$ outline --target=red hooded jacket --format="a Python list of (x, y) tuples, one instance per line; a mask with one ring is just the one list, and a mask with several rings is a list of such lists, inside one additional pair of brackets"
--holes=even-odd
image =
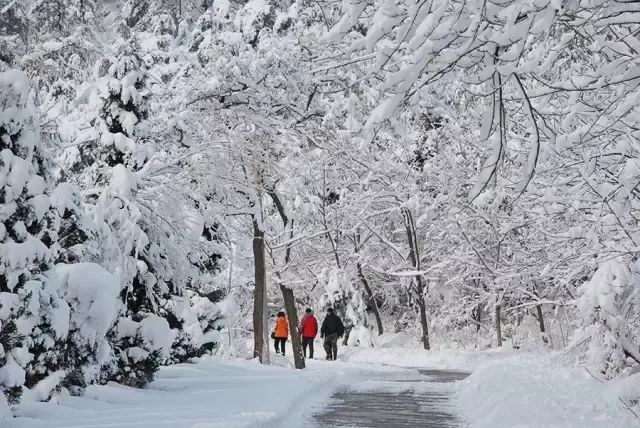
[(301, 320), (300, 325), (300, 332), (303, 338), (315, 338), (317, 334), (318, 330), (318, 324), (316, 319), (313, 315), (305, 314)]

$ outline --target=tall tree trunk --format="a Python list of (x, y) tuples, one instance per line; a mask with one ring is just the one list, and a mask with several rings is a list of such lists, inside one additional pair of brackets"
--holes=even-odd
[(295, 368), (298, 369), (305, 369), (305, 363), (300, 335), (298, 331), (298, 318), (293, 291), (282, 283), (279, 284), (283, 296), (289, 327), (291, 334), (291, 339), (293, 351)]
[(482, 308), (480, 304), (477, 304), (472, 314), (472, 317), (476, 324), (476, 333), (475, 337), (474, 348), (477, 348), (478, 344), (479, 336), (480, 329), (482, 325)]
[(540, 329), (541, 334), (545, 334), (546, 332), (544, 320), (543, 316), (542, 305), (540, 304), (539, 303), (536, 307)]
[[(425, 293), (426, 289), (422, 275), (419, 273), (415, 275), (415, 285), (414, 289), (420, 312), (420, 320), (422, 331), (422, 342), (425, 350), (430, 350), (430, 345)], [(415, 223), (411, 211), (407, 208), (402, 209), (407, 237), (410, 249), (408, 258), (415, 270), (420, 272), (421, 266), (419, 248), (416, 234)]]
[[(543, 309), (541, 304), (537, 304), (536, 307), (537, 316), (542, 339), (545, 344), (549, 343), (549, 339), (546, 333), (546, 329), (544, 319)], [(536, 287), (534, 291), (535, 296), (539, 299), (540, 297), (537, 287)]]
[(502, 347), (503, 341), (501, 334), (501, 305), (497, 303), (495, 310), (495, 324), (497, 339), (497, 345), (498, 347)]
[(259, 358), (261, 363), (268, 363), (268, 337), (265, 344), (265, 337), (267, 330), (265, 321), (266, 315), (266, 302), (267, 298), (266, 285), (266, 270), (265, 261), (264, 232), (260, 227), (258, 221), (254, 217), (253, 222), (254, 235), (253, 240), (254, 270), (254, 281), (255, 285), (254, 294), (253, 322), (254, 336), (254, 349), (253, 356)]
[(549, 342), (549, 338), (546, 333), (546, 331), (543, 312), (541, 303), (540, 305), (539, 303), (536, 307), (538, 318), (541, 335), (542, 340), (544, 344), (548, 344)]
[(475, 309), (474, 319), (476, 323), (476, 333), (479, 333), (481, 327), (482, 319), (482, 308), (480, 304), (478, 304)]
[[(298, 319), (294, 294), (292, 289), (284, 285), (280, 272), (276, 270), (276, 274), (279, 280), (279, 286), (282, 293), (289, 324), (289, 329), (291, 333), (291, 340), (294, 357), (294, 362), (296, 369), (305, 369), (304, 355), (300, 335), (298, 331)], [(285, 231), (289, 228), (289, 242), (286, 247), (284, 261), (285, 266), (289, 264), (291, 257), (291, 250), (293, 235), (293, 221), (288, 218), (285, 207), (279, 197), (275, 190), (270, 190), (268, 193), (272, 199), (278, 211), (283, 223)]]
[(378, 330), (378, 335), (382, 335), (384, 331), (381, 318), (375, 297), (364, 274), (362, 269), (362, 265), (358, 262), (357, 265), (357, 269), (359, 278), (367, 295), (369, 300), (369, 304), (371, 307), (375, 317)]
[(422, 340), (423, 346), (425, 350), (430, 350), (430, 346), (429, 333), (427, 316), (426, 309), (426, 305), (424, 299), (418, 301), (419, 308), (420, 314), (420, 321), (422, 329), (423, 334), (422, 335)]

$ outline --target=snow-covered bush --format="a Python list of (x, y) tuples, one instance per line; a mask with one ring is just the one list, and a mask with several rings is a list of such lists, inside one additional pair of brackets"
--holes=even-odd
[(211, 352), (216, 348), (220, 341), (220, 331), (224, 325), (224, 318), (219, 303), (225, 295), (218, 291), (207, 293), (191, 289), (187, 290), (186, 299), (174, 302), (171, 312), (172, 316), (167, 319), (176, 323), (171, 327), (176, 329), (176, 339), (172, 345), (171, 358), (172, 362), (184, 362), (194, 357), (198, 357)]
[(582, 286), (582, 294), (578, 302), (581, 323), (574, 337), (574, 345), (579, 352), (580, 362), (586, 363), (589, 370), (603, 375), (607, 378), (612, 378), (630, 366), (633, 360), (636, 364), (640, 363), (640, 342), (636, 334), (638, 327), (640, 311), (640, 265), (637, 260), (629, 265), (619, 261), (603, 262), (591, 279)]
[(119, 295), (120, 288), (118, 278), (97, 264), (91, 263), (57, 264), (48, 274), (52, 281), (56, 282), (69, 308), (69, 330), (63, 353), (64, 365), (66, 373), (62, 384), (74, 394), (91, 383), (105, 382), (109, 365), (113, 363), (114, 353), (106, 335), (113, 326), (122, 307)]
[(138, 387), (143, 387), (153, 380), (154, 375), (160, 365), (168, 361), (172, 344), (175, 338), (175, 331), (171, 330), (166, 319), (156, 315), (149, 314), (138, 322), (129, 317), (120, 317), (114, 329), (110, 334), (111, 340), (113, 341), (116, 355), (116, 361), (109, 379), (129, 386)]
[(637, 367), (629, 376), (618, 379), (614, 381), (611, 387), (615, 393), (615, 395), (619, 397), (623, 404), (628, 407), (637, 414), (640, 409), (640, 372)]
[(51, 209), (47, 216), (56, 224), (55, 228), (57, 232), (51, 249), (56, 263), (74, 263), (89, 259), (94, 256), (93, 242), (89, 242), (95, 233), (95, 225), (83, 210), (79, 188), (70, 183), (62, 182), (53, 190), (50, 197), (51, 203)]
[(362, 325), (357, 326), (353, 327), (349, 335), (348, 341), (348, 345), (353, 346), (358, 346), (366, 348), (374, 347), (374, 340), (372, 332), (370, 329)]
[(324, 308), (333, 307), (336, 312), (342, 319), (345, 326), (345, 340), (348, 341), (352, 329), (357, 326), (361, 326), (368, 327), (369, 324), (366, 313), (366, 303), (360, 290), (359, 291), (349, 277), (348, 273), (341, 269), (329, 269), (326, 273), (326, 279), (324, 291), (319, 301), (320, 307)]

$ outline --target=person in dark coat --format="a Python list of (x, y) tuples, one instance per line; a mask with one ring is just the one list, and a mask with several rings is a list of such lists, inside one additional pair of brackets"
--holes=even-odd
[(324, 339), (324, 347), (326, 354), (326, 360), (337, 360), (337, 347), (338, 339), (344, 335), (345, 326), (339, 316), (336, 315), (333, 308), (327, 308), (327, 314), (321, 326), (321, 335)]
[(299, 328), (302, 340), (303, 351), (305, 359), (307, 356), (307, 348), (309, 348), (309, 358), (313, 360), (314, 348), (314, 341), (318, 331), (318, 324), (316, 319), (311, 308), (307, 308), (303, 317), (300, 323), (300, 328)]

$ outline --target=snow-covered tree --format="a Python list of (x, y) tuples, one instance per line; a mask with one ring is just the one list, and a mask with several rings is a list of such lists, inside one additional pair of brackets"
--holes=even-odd
[(44, 273), (52, 266), (52, 247), (57, 237), (56, 225), (48, 214), (51, 205), (50, 198), (52, 183), (48, 158), (40, 139), (35, 108), (31, 101), (26, 76), (18, 70), (9, 69), (0, 73), (0, 208), (0, 281), (1, 333), (0, 357), (2, 362), (0, 384), (11, 402), (19, 397), (23, 385), (31, 387), (46, 377), (63, 368), (60, 352), (61, 342), (67, 335), (69, 308), (55, 283), (48, 280)]
[(13, 65), (26, 50), (26, 44), (28, 40), (28, 21), (26, 12), (20, 3), (13, 0), (2, 0), (0, 3), (0, 61)]
[(293, 1), (134, 0), (107, 2), (88, 0), (0, 1), (0, 70), (22, 68), (31, 84), (28, 95), (24, 76), (12, 70), (2, 73), (2, 157), (0, 237), (5, 250), (32, 241), (39, 252), (11, 252), (12, 259), (1, 258), (2, 280), (0, 384), (13, 398), (38, 382), (80, 394), (88, 384), (112, 380), (144, 387), (160, 365), (186, 361), (222, 347), (230, 355), (249, 354), (247, 336), (254, 334), (253, 354), (268, 362), (268, 308), (285, 306), (292, 321), (304, 303), (319, 312), (333, 305), (353, 329), (352, 345), (375, 343), (371, 330), (409, 332), (421, 346), (568, 348), (573, 358), (609, 378), (626, 373), (637, 361), (637, 275), (639, 158), (634, 3), (598, 1), (535, 2), (343, 0)]
[(613, 260), (602, 264), (589, 281), (584, 284), (583, 293), (578, 303), (581, 317), (581, 325), (574, 339), (574, 346), (581, 350), (581, 354), (590, 372), (600, 374), (607, 378), (612, 378), (624, 371), (634, 362), (640, 362), (640, 345), (634, 333), (638, 327), (638, 314), (640, 307), (640, 296), (637, 285), (638, 275), (637, 261), (628, 266)]

